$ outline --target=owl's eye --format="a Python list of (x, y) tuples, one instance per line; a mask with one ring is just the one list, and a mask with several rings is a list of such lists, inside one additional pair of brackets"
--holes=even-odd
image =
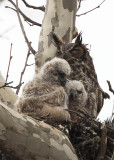
[(80, 94), (83, 92), (81, 90), (77, 90), (77, 93)]
[(78, 48), (73, 48), (70, 52), (71, 54), (75, 54), (78, 50)]

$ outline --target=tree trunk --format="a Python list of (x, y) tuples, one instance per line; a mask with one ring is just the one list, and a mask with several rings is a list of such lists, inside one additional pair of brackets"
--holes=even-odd
[(38, 52), (35, 56), (36, 70), (36, 72), (38, 72), (38, 68), (40, 68), (47, 60), (52, 58), (54, 57), (56, 52), (56, 48), (53, 43), (50, 34), (52, 31), (66, 42), (71, 42), (73, 38), (73, 35), (75, 31), (75, 22), (76, 12), (77, 0), (72, 0), (72, 2), (69, 0), (47, 0), (46, 10), (45, 13), (42, 25), (42, 27), (39, 39), (39, 45)]
[(8, 107), (1, 102), (0, 103), (0, 150), (4, 151), (4, 150), (16, 157), (18, 157), (15, 159), (28, 160), (61, 160), (78, 160), (77, 155), (76, 157), (75, 152), (67, 136), (58, 130), (42, 122), (36, 121), (28, 116), (22, 115), (18, 113), (12, 109)]

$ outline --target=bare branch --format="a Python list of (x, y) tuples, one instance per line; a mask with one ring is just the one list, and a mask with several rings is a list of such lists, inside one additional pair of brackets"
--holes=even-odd
[[(33, 24), (33, 25), (37, 25), (37, 26), (41, 27), (41, 24), (37, 22), (34, 21), (28, 17), (18, 8), (20, 14), (21, 14), (25, 21), (27, 21)], [(11, 3), (12, 3), (12, 4), (16, 9), (16, 7), (15, 3), (11, 0), (7, 0)], [(8, 6), (5, 7), (8, 8), (9, 8), (17, 12), (17, 10), (12, 8)]]
[(25, 5), (30, 8), (37, 9), (42, 11), (45, 12), (45, 7), (44, 6), (36, 7), (37, 6), (30, 5), (24, 0), (22, 0)]
[(21, 19), (19, 13), (18, 4), (18, 0), (16, 0), (16, 4), (17, 14), (20, 25), (22, 32), (24, 36), (26, 42), (28, 46), (28, 47), (33, 54), (35, 55), (36, 51), (32, 48), (31, 44), (28, 39), (25, 32)]
[(11, 44), (10, 51), (10, 55), (8, 67), (7, 72), (6, 78), (6, 82), (7, 84), (8, 76), (10, 75), (8, 75), (11, 62), (12, 58), (11, 54), (12, 50), (12, 42)]
[(21, 87), (21, 85), (25, 82), (23, 82), (20, 84), (14, 87), (15, 86), (12, 86), (8, 85), (13, 83), (13, 81), (10, 82), (6, 83), (3, 84), (5, 85), (0, 86), (0, 90), (2, 88), (9, 87), (7, 88), (19, 89), (17, 88)]
[(16, 93), (18, 95), (21, 85), (20, 84), (22, 83), (22, 79), (27, 66), (29, 65), (27, 65), (28, 59), (31, 53), (30, 54), (30, 50), (29, 49), (26, 57), (26, 58), (24, 67), (21, 73), (19, 84), (20, 87), (17, 88)]
[(77, 11), (80, 9), (82, 0), (78, 0), (78, 4)]
[(110, 81), (107, 80), (108, 85), (109, 87), (109, 91), (111, 91), (114, 95), (114, 90), (112, 88)]
[(101, 8), (99, 7), (106, 1), (104, 0), (98, 5), (98, 6), (88, 11), (78, 15), (77, 13), (76, 16), (79, 16), (77, 17), (84, 15), (85, 15), (97, 9), (97, 8)]

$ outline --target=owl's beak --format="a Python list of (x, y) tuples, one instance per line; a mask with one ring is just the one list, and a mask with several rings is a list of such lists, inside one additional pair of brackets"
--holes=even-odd
[(69, 80), (65, 77), (61, 79), (60, 78), (60, 82), (63, 87), (65, 86), (68, 81)]
[(77, 95), (78, 94), (76, 90), (72, 89), (70, 89), (70, 96), (74, 101)]

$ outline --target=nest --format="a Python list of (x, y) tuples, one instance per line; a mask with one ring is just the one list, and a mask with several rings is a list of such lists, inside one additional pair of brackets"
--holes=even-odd
[[(65, 133), (69, 138), (74, 148), (76, 153), (79, 158), (79, 160), (114, 160), (114, 118), (112, 122), (107, 120), (105, 123), (102, 123), (97, 120), (94, 118), (89, 116), (88, 113), (87, 113), (82, 110), (77, 110), (75, 113), (73, 110), (73, 114), (76, 114), (76, 120), (69, 122), (56, 122), (47, 115), (48, 116), (40, 117), (39, 121), (40, 120), (41, 120), (55, 127)], [(1, 146), (0, 149), (0, 160), (18, 160), (18, 158), (13, 156), (13, 155), (11, 152), (2, 150)]]
[(45, 117), (45, 122), (55, 127), (65, 133), (69, 138), (74, 148), (76, 153), (79, 158), (79, 160), (114, 160), (114, 118), (112, 122), (108, 120), (104, 123), (102, 123), (94, 118), (88, 115), (89, 114), (82, 110), (79, 110), (79, 109), (75, 112), (73, 111), (76, 116), (77, 117), (75, 121), (68, 122), (62, 123), (61, 121), (61, 124), (53, 121), (53, 120)]

